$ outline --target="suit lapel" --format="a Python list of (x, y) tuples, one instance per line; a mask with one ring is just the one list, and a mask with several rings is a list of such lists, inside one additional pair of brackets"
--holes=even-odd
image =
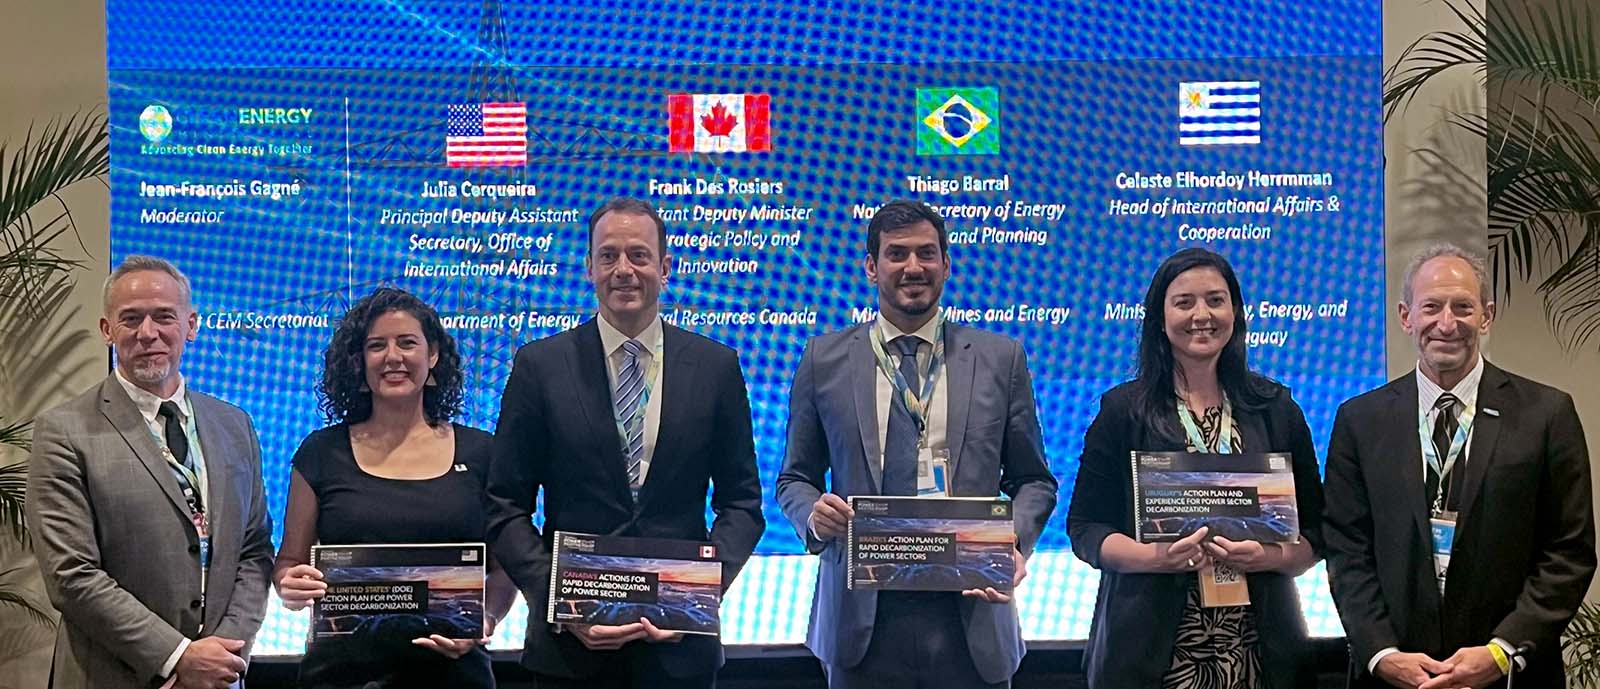
[(158, 483), (180, 516), (187, 519), (188, 507), (172, 474), (143, 416), (113, 375), (104, 381), (101, 387), (101, 411), (126, 442), (154, 480)]
[[(683, 419), (698, 396), (690, 383), (696, 379), (696, 362), (691, 354), (686, 335), (674, 327), (663, 323), (663, 366), (658, 387), (652, 394), (662, 396), (655, 445), (648, 472), (640, 492), (640, 502), (644, 500), (652, 485), (669, 481), (665, 474), (676, 468), (673, 460), (680, 440), (673, 429), (686, 428)], [(701, 393), (697, 398), (703, 402), (707, 397)]]
[(946, 444), (949, 450), (949, 462), (946, 479), (947, 492), (953, 495), (955, 480), (964, 442), (964, 436), (968, 423), (975, 372), (975, 361), (970, 342), (966, 341), (964, 330), (960, 326), (947, 325), (945, 330), (946, 348), (946, 383), (944, 393), (948, 411), (946, 430)]
[(861, 436), (863, 455), (871, 485), (869, 494), (880, 493), (882, 452), (878, 441), (876, 399), (876, 382), (879, 375), (876, 361), (869, 338), (869, 329), (876, 326), (870, 322), (857, 329), (852, 339), (848, 360), (850, 374), (853, 378), (854, 399), (859, 431)]
[(627, 505), (632, 503), (631, 492), (628, 487), (620, 438), (616, 429), (610, 383), (606, 369), (605, 354), (599, 334), (598, 324), (593, 319), (577, 328), (575, 346), (568, 350), (568, 368), (577, 374), (576, 391), (580, 408), (588, 426), (589, 435), (594, 441), (594, 452), (590, 460), (598, 464), (596, 468), (612, 485), (620, 504)]
[(1399, 498), (1413, 516), (1414, 526), (1422, 543), (1431, 544), (1430, 516), (1424, 497), (1423, 457), (1419, 437), (1416, 432), (1418, 393), (1414, 372), (1399, 379), (1391, 388), (1392, 392), (1388, 414), (1389, 418), (1401, 420), (1400, 424), (1384, 424), (1388, 436), (1379, 448), (1394, 448), (1394, 461), (1387, 463), (1393, 480), (1390, 484), (1401, 487)]
[(1459, 506), (1462, 519), (1470, 513), (1495, 456), (1494, 452), (1502, 424), (1501, 415), (1511, 413), (1517, 408), (1509, 379), (1502, 371), (1486, 362), (1480, 383), (1470, 445), (1466, 458), (1465, 474)]

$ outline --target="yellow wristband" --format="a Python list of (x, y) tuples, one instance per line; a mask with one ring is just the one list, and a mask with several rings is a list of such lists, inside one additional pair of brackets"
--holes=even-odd
[(1510, 661), (1505, 651), (1497, 644), (1491, 643), (1486, 645), (1497, 666), (1503, 675), (1508, 675), (1510, 671)]

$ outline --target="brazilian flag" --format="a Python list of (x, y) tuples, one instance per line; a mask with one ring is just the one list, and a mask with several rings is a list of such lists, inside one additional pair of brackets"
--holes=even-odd
[(917, 123), (917, 154), (922, 155), (992, 155), (1000, 153), (1000, 114), (998, 89), (991, 87), (942, 87), (938, 88), (918, 88), (916, 93)]

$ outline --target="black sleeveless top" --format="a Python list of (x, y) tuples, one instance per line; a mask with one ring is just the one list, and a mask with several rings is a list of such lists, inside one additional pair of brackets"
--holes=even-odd
[[(425, 479), (389, 479), (367, 473), (356, 462), (346, 423), (315, 431), (302, 442), (291, 463), (318, 496), (317, 541), (324, 544), (431, 543), (482, 542), (486, 537), (484, 499), (492, 436), (484, 431), (453, 424), (455, 460), (442, 475)], [(328, 639), (309, 645), (300, 669), (300, 685), (322, 689), (362, 688), (374, 682), (383, 687), (456, 687), (492, 689), (495, 685), (488, 654), (481, 646), (456, 661), (425, 648), (412, 645), (376, 647), (342, 639)]]

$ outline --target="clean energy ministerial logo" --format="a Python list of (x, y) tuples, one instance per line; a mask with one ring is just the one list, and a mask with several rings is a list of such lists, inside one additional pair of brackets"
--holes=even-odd
[(173, 117), (164, 106), (153, 104), (146, 107), (141, 113), (139, 119), (139, 131), (149, 143), (158, 143), (164, 140), (170, 135), (173, 125)]
[(999, 97), (997, 88), (987, 87), (937, 88), (918, 88), (916, 92), (917, 132), (917, 154), (922, 155), (998, 155), (1000, 148)]
[(1179, 91), (1179, 144), (1184, 145), (1212, 145), (1259, 144), (1261, 135), (1261, 87), (1259, 81), (1232, 81), (1228, 82), (1182, 82)]

